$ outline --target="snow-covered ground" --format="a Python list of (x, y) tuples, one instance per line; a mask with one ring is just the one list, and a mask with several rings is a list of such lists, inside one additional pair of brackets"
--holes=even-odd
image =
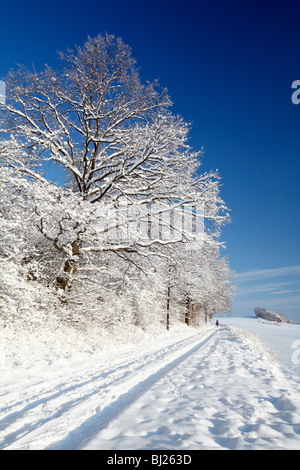
[(31, 336), (32, 348), (28, 343), (28, 338), (0, 337), (0, 353), (2, 347), (2, 362), (0, 376), (0, 449), (77, 449), (144, 450), (251, 449), (300, 449), (300, 325), (275, 325), (248, 318), (221, 318), (219, 327), (210, 325), (199, 330), (184, 327), (173, 332), (156, 335), (144, 335), (141, 339), (119, 345), (96, 347), (87, 343), (76, 350), (75, 337), (70, 339), (69, 344), (55, 344), (55, 336), (47, 340)]

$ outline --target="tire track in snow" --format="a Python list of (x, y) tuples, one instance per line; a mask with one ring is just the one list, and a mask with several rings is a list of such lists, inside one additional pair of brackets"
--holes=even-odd
[(153, 351), (134, 360), (128, 360), (112, 368), (87, 374), (83, 377), (79, 375), (71, 379), (71, 385), (66, 377), (62, 383), (57, 383), (49, 390), (42, 384), (43, 392), (33, 385), (29, 388), (34, 392), (29, 399), (29, 389), (22, 400), (10, 404), (9, 413), (0, 422), (0, 440), (2, 433), (2, 443), (0, 442), (0, 449), (10, 448), (19, 449), (45, 449), (73, 449), (81, 446), (83, 440), (89, 439), (93, 434), (108, 425), (110, 421), (135, 400), (165, 374), (205, 344), (215, 332), (210, 330), (171, 344), (157, 351)]
[(156, 372), (152, 373), (132, 387), (125, 393), (121, 394), (117, 399), (104, 408), (100, 414), (93, 416), (85, 422), (73, 432), (68, 435), (66, 439), (49, 447), (48, 449), (64, 450), (79, 449), (98, 432), (108, 426), (111, 421), (120, 414), (129, 406), (138, 399), (141, 395), (155, 384), (159, 380), (191, 355), (200, 349), (203, 345), (209, 341), (212, 335), (217, 332), (211, 332), (211, 333), (186, 352), (157, 370)]
[(300, 422), (299, 389), (299, 381), (290, 381), (286, 375), (282, 373), (278, 364), (272, 361), (256, 337), (246, 330), (233, 330), (227, 327), (220, 327), (217, 334), (190, 355), (169, 373), (164, 374), (136, 400), (82, 447), (87, 450), (99, 449), (110, 450), (126, 449), (163, 450), (222, 449), (299, 449)]

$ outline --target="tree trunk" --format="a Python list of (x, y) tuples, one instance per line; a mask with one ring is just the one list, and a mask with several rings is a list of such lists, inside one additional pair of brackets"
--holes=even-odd
[(190, 326), (191, 314), (191, 300), (189, 296), (186, 296), (186, 300), (185, 298), (186, 304), (185, 322), (186, 325)]
[(75, 273), (76, 274), (78, 262), (79, 248), (78, 244), (75, 240), (72, 244), (72, 257), (66, 259), (63, 265), (61, 272), (57, 278), (57, 287), (65, 292), (71, 289), (74, 277)]
[(168, 285), (167, 300), (167, 313), (166, 322), (167, 320), (166, 326), (167, 330), (169, 330), (170, 324), (170, 315), (169, 311), (170, 307), (170, 289), (171, 291), (170, 285)]

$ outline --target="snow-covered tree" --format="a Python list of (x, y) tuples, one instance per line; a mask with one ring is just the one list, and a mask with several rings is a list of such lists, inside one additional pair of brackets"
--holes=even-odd
[[(48, 66), (40, 73), (29, 71), (22, 67), (10, 72), (6, 80), (7, 102), (1, 106), (4, 122), (3, 129), (12, 136), (10, 140), (2, 143), (2, 159), (23, 174), (41, 180), (46, 161), (53, 163), (63, 170), (69, 178), (73, 192), (81, 198), (81, 213), (90, 214), (91, 208), (83, 209), (83, 201), (93, 204), (116, 204), (121, 197), (131, 203), (143, 205), (159, 201), (169, 210), (170, 205), (205, 203), (215, 222), (223, 220), (225, 216), (220, 214), (220, 208), (224, 209), (223, 202), (215, 196), (216, 174), (208, 174), (195, 177), (200, 164), (200, 152), (192, 152), (187, 142), (188, 126), (181, 118), (172, 115), (169, 110), (171, 103), (165, 90), (160, 90), (157, 82), (141, 84), (130, 48), (111, 35), (99, 36), (87, 41), (84, 46), (60, 55), (63, 65), (60, 70), (54, 71)], [(64, 219), (57, 217), (58, 233), (62, 239), (63, 225), (68, 224), (69, 235), (74, 234), (73, 240), (68, 240), (68, 254), (60, 285), (64, 290), (69, 281), (70, 275), (76, 271), (74, 258), (79, 256), (79, 234), (86, 231), (87, 220), (85, 226), (78, 219), (78, 210), (72, 220), (70, 214)], [(44, 220), (41, 216), (40, 231), (48, 238), (52, 238), (46, 232)], [(97, 242), (93, 249), (103, 251), (102, 238), (97, 236)], [(132, 246), (118, 244), (113, 249), (131, 250)], [(54, 235), (53, 242), (58, 249), (62, 249)], [(148, 244), (163, 243), (157, 239), (152, 240)]]
[(57, 270), (60, 261), (53, 250), (52, 246), (39, 232), (33, 222), (34, 211), (32, 185), (24, 178), (16, 177), (10, 169), (0, 167), (0, 222), (1, 226), (0, 241), (0, 322), (2, 326), (15, 322), (29, 326), (33, 322), (42, 323), (51, 316), (53, 320), (56, 314), (58, 318), (60, 306), (55, 290), (51, 281)]
[(220, 248), (217, 243), (212, 243), (209, 239), (197, 247), (196, 243), (192, 245), (189, 251), (186, 246), (176, 246), (165, 277), (166, 281), (166, 300), (168, 313), (178, 319), (179, 318), (188, 325), (196, 325), (200, 323), (206, 322), (216, 313), (229, 313), (231, 308), (231, 299), (234, 292), (233, 278), (233, 274), (229, 267), (228, 262), (220, 253)]
[(14, 157), (13, 164), (20, 165), (23, 171), (42, 169), (41, 162), (52, 161), (65, 171), (75, 185), (77, 192), (91, 202), (102, 200), (108, 196), (116, 198), (121, 195), (165, 196), (170, 191), (174, 193), (177, 183), (182, 181), (182, 174), (198, 154), (191, 153), (187, 143), (188, 126), (179, 118), (172, 115), (168, 109), (171, 104), (165, 90), (160, 90), (157, 83), (142, 85), (129, 47), (111, 35), (99, 36), (94, 39), (89, 39), (84, 46), (60, 55), (63, 65), (57, 72), (47, 66), (41, 73), (31, 72), (23, 68), (10, 72), (6, 80), (7, 104), (2, 104), (6, 120), (6, 130), (12, 134), (23, 150), (18, 159)]
[[(47, 65), (42, 72), (31, 71), (23, 67), (9, 73), (6, 79), (6, 101), (0, 103), (0, 117), (2, 136), (0, 143), (0, 164), (7, 177), (3, 189), (8, 195), (12, 186), (14, 194), (22, 194), (18, 207), (26, 206), (27, 224), (31, 241), (26, 247), (25, 262), (33, 281), (61, 291), (59, 297), (65, 307), (69, 303), (75, 316), (82, 313), (91, 318), (98, 314), (93, 303), (105, 305), (105, 312), (122, 311), (117, 305), (121, 299), (129, 321), (142, 325), (147, 322), (147, 311), (157, 312), (163, 303), (167, 292), (169, 310), (173, 282), (170, 273), (173, 258), (181, 259), (181, 264), (177, 270), (176, 285), (177, 291), (185, 284), (185, 296), (191, 296), (193, 302), (204, 302), (204, 286), (209, 276), (196, 269), (183, 246), (192, 242), (195, 237), (194, 231), (178, 223), (183, 205), (191, 213), (197, 207), (204, 208), (205, 234), (212, 246), (216, 246), (222, 225), (228, 220), (227, 208), (220, 196), (218, 172), (200, 173), (202, 152), (192, 150), (188, 143), (189, 127), (181, 117), (171, 114), (171, 101), (165, 89), (161, 89), (157, 82), (142, 84), (131, 49), (118, 38), (108, 34), (88, 39), (84, 45), (60, 54), (61, 67), (55, 70)], [(67, 181), (61, 186), (49, 180), (47, 169), (51, 164)], [(206, 254), (200, 250), (198, 257), (203, 265)], [(22, 224), (12, 218), (10, 228), (13, 233), (13, 223)], [(2, 247), (9, 246), (7, 238)], [(16, 238), (20, 225), (14, 232)], [(189, 268), (184, 272), (186, 262)], [(199, 284), (195, 284), (200, 275)]]

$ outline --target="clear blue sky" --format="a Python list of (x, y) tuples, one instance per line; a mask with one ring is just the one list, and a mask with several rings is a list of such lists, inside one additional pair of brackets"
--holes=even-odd
[(255, 306), (276, 309), (300, 321), (300, 113), (300, 105), (294, 105), (291, 100), (293, 80), (300, 80), (300, 2), (295, 0), (276, 1), (260, 0), (204, 0), (177, 2), (173, 0), (133, 1), (50, 1), (11, 1), (0, 4), (0, 27), (0, 77), (4, 77), (9, 69), (19, 63), (29, 66), (33, 63), (38, 70), (45, 63), (57, 66), (57, 51), (83, 44), (88, 37), (107, 32), (122, 37), (123, 41), (131, 46), (144, 80), (158, 78), (162, 86), (167, 87), (174, 102), (173, 111), (192, 123), (191, 144), (194, 148), (205, 147), (203, 170), (218, 169), (223, 179), (222, 195), (232, 212), (232, 223), (222, 231), (227, 248), (224, 252), (229, 258), (231, 267), (238, 275), (239, 286), (233, 308), (233, 314), (251, 315)]

